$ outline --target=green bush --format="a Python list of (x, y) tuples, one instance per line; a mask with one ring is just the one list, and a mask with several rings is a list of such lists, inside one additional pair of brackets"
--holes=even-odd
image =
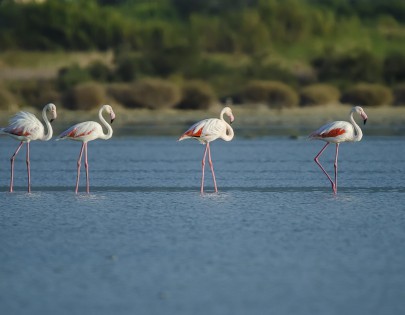
[(405, 81), (405, 53), (395, 52), (390, 54), (385, 58), (384, 62), (384, 66), (383, 70), (384, 78), (387, 83), (392, 84)]
[(396, 86), (393, 88), (394, 104), (395, 105), (405, 105), (405, 83)]
[(91, 76), (88, 70), (80, 67), (80, 66), (76, 64), (69, 67), (65, 67), (60, 69), (58, 74), (58, 78), (57, 78), (59, 89), (62, 91), (64, 91), (71, 88), (80, 83), (86, 82), (87, 81), (91, 81)]
[(320, 80), (330, 82), (346, 81), (353, 82), (380, 82), (382, 78), (383, 62), (375, 56), (375, 54), (367, 50), (361, 49), (354, 49), (340, 54), (333, 51), (327, 51), (321, 56), (313, 59), (311, 62), (313, 66), (317, 71)]
[(44, 105), (51, 102), (54, 103), (59, 103), (61, 96), (58, 90), (57, 90), (55, 82), (52, 80), (27, 80), (18, 82), (12, 84), (11, 90), (20, 100), (21, 98), (22, 105), (28, 106), (32, 106), (39, 109), (42, 109)]
[(6, 110), (13, 109), (15, 106), (16, 108), (17, 100), (16, 98), (4, 85), (0, 84), (0, 109), (2, 110)]
[(152, 64), (145, 60), (141, 56), (132, 53), (124, 52), (117, 56), (116, 61), (117, 67), (116, 65), (115, 75), (116, 79), (122, 81), (126, 82), (130, 82), (143, 76), (148, 75), (155, 75), (155, 70)]
[(159, 79), (146, 79), (138, 81), (131, 84), (118, 84), (110, 85), (107, 92), (114, 98), (125, 106), (132, 108), (141, 108), (156, 109), (171, 108), (178, 104), (181, 99), (181, 91), (177, 86), (167, 81)]
[(196, 81), (190, 81), (185, 84), (182, 88), (182, 97), (181, 101), (178, 106), (178, 108), (183, 109), (208, 109), (212, 103), (216, 101), (216, 96), (214, 91), (210, 85), (202, 81), (194, 80)]
[(98, 107), (102, 104), (106, 103), (107, 96), (105, 89), (101, 84), (94, 82), (87, 82), (78, 85), (72, 88), (66, 92), (63, 98), (63, 103), (64, 107), (74, 110), (90, 110)]
[(300, 94), (300, 105), (305, 106), (309, 106), (329, 104), (330, 103), (339, 101), (341, 95), (339, 89), (331, 85), (325, 84), (314, 84), (305, 87), (301, 89)]
[(102, 62), (100, 61), (95, 61), (93, 62), (87, 66), (87, 70), (90, 76), (94, 81), (105, 82), (112, 80), (113, 76), (112, 72), (108, 66)]
[(296, 92), (289, 86), (281, 82), (275, 81), (250, 81), (246, 87), (243, 94), (243, 98), (245, 102), (257, 104), (258, 103), (263, 103), (267, 105), (271, 108), (277, 108), (294, 107), (298, 105), (298, 96)]
[(377, 106), (388, 105), (392, 103), (393, 97), (391, 90), (385, 86), (378, 84), (371, 84), (363, 83), (355, 86), (349, 89), (343, 93), (341, 100), (344, 103), (349, 103), (354, 105), (369, 106)]

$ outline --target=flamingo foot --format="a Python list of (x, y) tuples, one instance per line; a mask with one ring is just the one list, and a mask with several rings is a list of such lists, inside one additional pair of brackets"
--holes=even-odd
[(332, 189), (334, 194), (336, 195), (337, 193), (337, 185), (336, 187), (335, 183), (332, 182)]

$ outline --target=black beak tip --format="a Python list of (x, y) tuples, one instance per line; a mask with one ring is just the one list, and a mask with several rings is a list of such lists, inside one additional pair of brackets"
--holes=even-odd
[(52, 123), (54, 120), (55, 119), (50, 119), (50, 123)]
[(366, 124), (367, 120), (366, 118), (364, 121), (364, 126)]
[(111, 123), (113, 123), (114, 119), (111, 119)]

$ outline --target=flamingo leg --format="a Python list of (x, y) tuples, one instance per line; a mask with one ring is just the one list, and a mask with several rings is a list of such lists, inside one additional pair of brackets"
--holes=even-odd
[(314, 160), (316, 163), (321, 169), (327, 177), (331, 183), (333, 191), (335, 192), (335, 184), (324, 168), (323, 168), (318, 159), (322, 153), (323, 153), (326, 148), (330, 143), (328, 141), (326, 144), (316, 156), (314, 159)]
[(75, 192), (77, 195), (78, 191), (79, 181), (80, 173), (81, 161), (83, 153), (84, 147), (85, 147), (85, 143), (83, 141), (82, 145), (78, 160), (77, 161), (77, 176)]
[(10, 160), (11, 164), (11, 170), (10, 187), (10, 192), (13, 192), (13, 188), (14, 172), (14, 161), (16, 156), (21, 148), (23, 144), (23, 142), (21, 142), (16, 150), (12, 156)]
[(208, 148), (208, 157), (209, 163), (211, 170), (213, 178), (214, 184), (215, 192), (218, 192), (216, 181), (213, 165), (213, 163), (211, 157), (211, 153), (209, 143), (207, 144)]
[(26, 160), (27, 169), (28, 185), (28, 193), (32, 192), (31, 191), (31, 184), (30, 167), (30, 144), (31, 143), (27, 142)]
[(336, 143), (336, 150), (334, 166), (335, 174), (335, 181), (334, 192), (336, 195), (337, 191), (337, 179), (338, 163), (338, 155), (339, 147), (339, 143)]
[(203, 194), (204, 180), (204, 175), (205, 161), (206, 157), (209, 144), (207, 142), (205, 149), (202, 161), (202, 171), (201, 188), (201, 194)]
[(86, 178), (86, 192), (89, 193), (89, 177), (88, 160), (87, 143), (85, 143), (84, 151), (85, 155), (85, 162)]

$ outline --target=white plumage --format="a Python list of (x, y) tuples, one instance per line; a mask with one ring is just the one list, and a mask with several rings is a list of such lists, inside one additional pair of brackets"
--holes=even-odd
[(201, 193), (203, 193), (204, 179), (204, 171), (205, 161), (207, 153), (212, 174), (213, 178), (215, 191), (218, 192), (217, 188), (213, 164), (211, 159), (210, 142), (220, 138), (226, 141), (231, 141), (234, 136), (234, 132), (232, 128), (224, 119), (224, 113), (230, 118), (230, 123), (233, 123), (234, 117), (231, 108), (225, 107), (220, 114), (220, 119), (215, 118), (205, 119), (198, 122), (194, 124), (187, 130), (183, 134), (178, 140), (180, 141), (186, 139), (190, 138), (197, 139), (201, 143), (206, 145), (202, 161), (202, 170)]
[[(45, 130), (43, 125), (36, 117), (36, 116), (28, 112), (21, 111), (10, 118), (8, 126), (0, 129), (0, 135), (6, 135), (11, 137), (16, 140), (20, 141), (20, 144), (14, 153), (11, 158), (11, 169), (10, 192), (14, 191), (13, 190), (14, 166), (14, 159), (25, 142), (27, 145), (27, 156), (26, 160), (27, 164), (28, 180), (28, 192), (31, 192), (30, 183), (30, 162), (29, 149), (30, 141), (35, 140), (39, 140), (46, 141), (52, 138), (53, 132), (50, 122), (52, 122), (57, 116), (55, 104), (49, 103), (43, 108), (42, 113), (43, 120), (44, 120), (48, 130), (48, 134), (45, 134)], [(49, 122), (46, 112), (50, 112), (52, 117)]]

